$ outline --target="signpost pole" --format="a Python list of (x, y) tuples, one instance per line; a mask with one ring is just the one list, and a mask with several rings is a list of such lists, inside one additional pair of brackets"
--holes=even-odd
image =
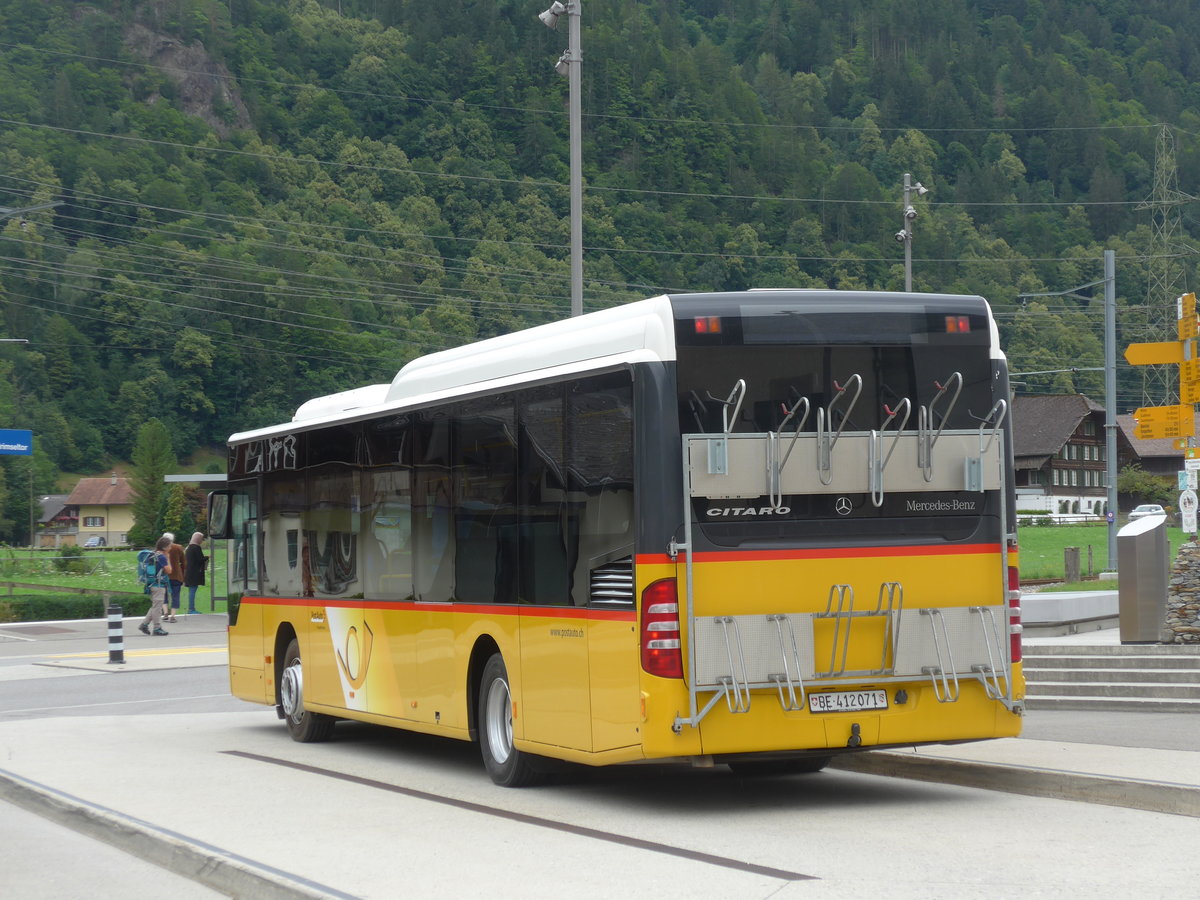
[(1107, 249), (1104, 253), (1105, 348), (1105, 405), (1106, 411), (1105, 440), (1107, 495), (1107, 569), (1115, 572), (1117, 565), (1117, 537), (1116, 516), (1118, 501), (1117, 478), (1116, 363), (1115, 262), (1115, 251)]

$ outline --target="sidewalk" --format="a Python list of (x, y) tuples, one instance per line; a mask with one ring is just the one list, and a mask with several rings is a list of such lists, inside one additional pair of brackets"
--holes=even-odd
[[(1082, 723), (1090, 718), (1129, 723), (1121, 741), (1129, 746), (1089, 741), (1091, 731), (1081, 724), (1078, 741), (1051, 741), (1021, 737), (954, 745), (940, 745), (901, 750), (878, 751), (835, 759), (835, 768), (1011, 792), (1200, 817), (1200, 716), (1188, 713), (1177, 714), (1188, 734), (1194, 733), (1191, 750), (1152, 749), (1138, 743), (1137, 717), (1163, 715), (1149, 713), (1117, 714), (1093, 713), (1077, 716)], [(1066, 635), (1024, 637), (1025, 645), (1071, 646), (1085, 653), (1087, 648), (1121, 645), (1119, 627)], [(1032, 714), (1044, 718), (1068, 714), (1042, 710)]]

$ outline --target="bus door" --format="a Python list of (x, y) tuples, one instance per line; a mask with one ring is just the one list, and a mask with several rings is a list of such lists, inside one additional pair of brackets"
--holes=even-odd
[(359, 449), (357, 425), (313, 433), (308, 442), (307, 493), (308, 506), (297, 540), (300, 558), (301, 592), (307, 603), (307, 618), (300, 624), (309, 637), (305, 661), (305, 696), (313, 702), (334, 707), (361, 710), (367, 709), (366, 679), (374, 651), (374, 636), (364, 619), (364, 566), (362, 556), (362, 494), (355, 455)]
[(579, 544), (579, 518), (583, 497), (568, 488), (564, 419), (564, 391), (562, 385), (549, 385), (524, 391), (519, 402), (519, 447), (517, 508), (519, 529), (517, 577), (521, 658), (518, 718), (513, 722), (526, 740), (587, 751), (592, 749), (587, 610), (576, 606), (572, 598), (572, 577)]

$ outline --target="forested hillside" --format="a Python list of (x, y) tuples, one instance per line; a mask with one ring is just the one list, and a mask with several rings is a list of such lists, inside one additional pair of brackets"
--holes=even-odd
[[(569, 312), (567, 82), (553, 71), (568, 38), (539, 24), (536, 0), (0, 0), (0, 337), (30, 342), (0, 344), (0, 426), (35, 431), (35, 490), (51, 491), (59, 471), (96, 472), (129, 455), (139, 426), (154, 415), (167, 424), (180, 458), (240, 430), (286, 418), (307, 397), (388, 379), (412, 356), (562, 316)], [(1140, 339), (1142, 324), (1173, 297), (1147, 295), (1155, 279), (1189, 290), (1196, 286), (1196, 205), (1146, 203), (1200, 193), (1200, 5), (1183, 0), (926, 0), (587, 0), (582, 4), (585, 310), (663, 292), (777, 286), (902, 289), (901, 184), (906, 171), (930, 190), (915, 202), (913, 273), (915, 289), (984, 294), (996, 308), (1014, 372), (1101, 365), (1100, 297), (1017, 298), (1098, 281), (1104, 249), (1116, 250), (1122, 340)], [(28, 462), (0, 456), (0, 540), (23, 541), (28, 533)], [(1022, 377), (1032, 391), (1079, 389), (1102, 396), (1099, 372)], [(1142, 401), (1136, 374), (1122, 372), (1122, 411)], [(1177, 169), (1160, 170), (1156, 195), (1156, 155), (1172, 149)]]

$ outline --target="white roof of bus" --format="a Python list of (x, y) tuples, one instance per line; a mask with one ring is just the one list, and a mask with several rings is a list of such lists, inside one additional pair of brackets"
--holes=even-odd
[(667, 360), (676, 358), (670, 299), (665, 295), (558, 321), (424, 356), (405, 365), (389, 385), (371, 385), (308, 400), (299, 407), (291, 422), (235, 434), (228, 441), (234, 444), (345, 421), (353, 421), (463, 393), (463, 388), (498, 389), (539, 378), (625, 362)]

